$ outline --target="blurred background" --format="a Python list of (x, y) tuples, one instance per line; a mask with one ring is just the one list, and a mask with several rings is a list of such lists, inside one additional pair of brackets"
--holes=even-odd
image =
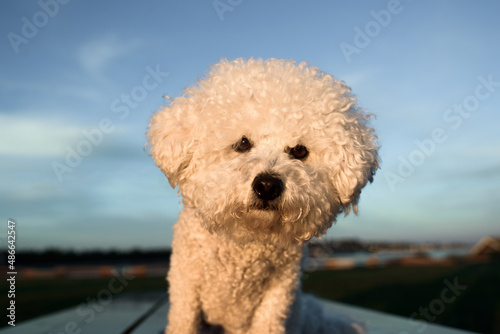
[(497, 127), (500, 122), (500, 23), (496, 19), (500, 6), (497, 2), (476, 3), (468, 1), (334, 1), (305, 2), (301, 1), (211, 1), (186, 1), (180, 2), (163, 1), (128, 1), (59, 1), (3, 1), (0, 5), (1, 54), (0, 143), (2, 189), (0, 205), (3, 218), (18, 219), (19, 247), (39, 249), (48, 247), (95, 248), (161, 247), (171, 242), (171, 228), (179, 211), (179, 199), (144, 148), (146, 127), (153, 113), (164, 104), (163, 95), (177, 96), (223, 56), (229, 59), (240, 57), (284, 58), (307, 61), (350, 85), (362, 106), (378, 115), (374, 124), (380, 137), (382, 165), (373, 184), (364, 189), (360, 205), (360, 215), (341, 219), (329, 232), (328, 236), (380, 240), (444, 241), (476, 242), (484, 235), (500, 233), (500, 132)]
[[(420, 252), (424, 244), (436, 251), (443, 243), (455, 249), (470, 247), (486, 236), (500, 236), (500, 65), (499, 2), (445, 1), (253, 1), (239, 0), (181, 1), (149, 1), (7, 0), (0, 3), (0, 150), (0, 213), (5, 225), (0, 230), (2, 251), (7, 248), (7, 218), (15, 220), (17, 252), (68, 251), (64, 260), (71, 262), (71, 252), (143, 252), (168, 248), (172, 240), (172, 228), (180, 210), (180, 199), (147, 153), (145, 132), (151, 115), (165, 103), (164, 95), (177, 96), (221, 58), (282, 58), (306, 61), (346, 82), (358, 97), (360, 105), (378, 116), (374, 122), (380, 140), (382, 165), (373, 182), (362, 191), (359, 216), (340, 217), (325, 238), (330, 241), (327, 254), (336, 240), (355, 240), (366, 251), (391, 249), (390, 244), (416, 245)], [(324, 259), (313, 263), (318, 267), (325, 266)]]

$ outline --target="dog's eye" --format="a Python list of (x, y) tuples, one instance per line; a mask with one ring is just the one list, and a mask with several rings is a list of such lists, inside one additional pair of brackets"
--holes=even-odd
[(253, 146), (249, 139), (244, 136), (238, 142), (233, 145), (233, 147), (236, 151), (241, 153), (249, 151)]
[(301, 145), (297, 145), (297, 146), (288, 149), (288, 153), (291, 157), (296, 159), (303, 160), (308, 157), (309, 152), (306, 147)]

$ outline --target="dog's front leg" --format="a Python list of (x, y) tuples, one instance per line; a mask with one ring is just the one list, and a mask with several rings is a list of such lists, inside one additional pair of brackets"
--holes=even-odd
[[(167, 334), (193, 334), (198, 333), (201, 320), (201, 306), (199, 296), (199, 272), (197, 274), (195, 262), (190, 259), (185, 253), (185, 248), (175, 248), (171, 258), (171, 266), (168, 274), (169, 288), (169, 300), (170, 306), (168, 314), (168, 323), (165, 332)], [(175, 243), (175, 235), (174, 237), (174, 245)]]
[(283, 273), (274, 275), (269, 283), (268, 288), (263, 297), (262, 301), (256, 310), (254, 315), (249, 333), (254, 334), (260, 333), (281, 334), (285, 333), (286, 320), (296, 296), (296, 293), (299, 286), (299, 269), (292, 266), (286, 269)]
[(198, 297), (192, 290), (186, 289), (176, 289), (177, 284), (172, 284), (170, 291), (170, 306), (168, 314), (168, 323), (164, 334), (198, 334), (201, 321), (201, 309)]

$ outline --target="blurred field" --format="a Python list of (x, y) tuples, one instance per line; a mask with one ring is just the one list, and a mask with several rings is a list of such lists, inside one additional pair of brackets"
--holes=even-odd
[[(410, 317), (414, 312), (419, 313), (421, 308), (435, 308), (441, 305), (446, 305), (442, 310), (438, 308), (439, 314), (429, 312), (433, 318), (431, 322), (482, 333), (500, 333), (500, 262), (488, 264), (472, 264), (455, 266), (364, 268), (341, 271), (317, 271), (304, 274), (303, 289), (320, 297), (375, 310)], [(21, 322), (28, 319), (85, 303), (91, 303), (102, 289), (109, 289), (110, 277), (101, 279), (73, 279), (17, 280), (16, 285), (16, 322)], [(164, 277), (138, 277), (128, 280), (121, 293), (144, 291), (155, 291), (167, 289)], [(442, 302), (443, 290), (447, 288), (445, 280), (452, 284), (456, 282), (461, 286), (466, 286), (465, 290), (460, 290), (451, 303)], [(6, 299), (2, 298), (0, 306), (4, 310)], [(454, 296), (451, 292), (447, 292), (444, 297)]]
[[(307, 274), (303, 280), (303, 290), (325, 298), (366, 308), (399, 315), (409, 318), (413, 313), (415, 318), (439, 324), (481, 333), (500, 334), (500, 262), (494, 262), (486, 264), (472, 264), (456, 266), (406, 267), (395, 267), (364, 269), (356, 269), (345, 271), (320, 271)], [(456, 296), (451, 292), (442, 290), (449, 289), (445, 280), (453, 286), (455, 281), (461, 288)], [(426, 316), (415, 316), (420, 314), (427, 309)], [(415, 324), (415, 329), (421, 328)]]

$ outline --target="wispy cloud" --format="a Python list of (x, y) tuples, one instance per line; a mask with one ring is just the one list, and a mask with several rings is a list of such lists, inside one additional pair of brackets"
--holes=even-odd
[(61, 155), (67, 143), (75, 140), (80, 135), (80, 130), (78, 126), (61, 122), (47, 117), (47, 112), (41, 112), (40, 115), (45, 115), (44, 118), (26, 117), (26, 115), (12, 114), (0, 114), (0, 123), (4, 127), (0, 133), (0, 154), (15, 156), (32, 156), (36, 157), (45, 156), (54, 156)]
[(6, 79), (0, 79), (0, 89), (5, 94), (17, 93), (24, 94), (31, 96), (49, 96), (56, 95), (60, 98), (65, 97), (80, 99), (90, 102), (101, 102), (105, 96), (97, 89), (89, 87), (79, 86), (72, 86), (65, 83), (64, 85), (59, 82), (55, 82), (51, 85), (48, 85), (46, 78), (42, 81), (26, 80), (22, 81), (18, 80)]
[(109, 83), (104, 72), (107, 65), (113, 60), (137, 50), (141, 45), (140, 40), (125, 40), (112, 33), (107, 33), (109, 34), (102, 35), (86, 42), (78, 48), (76, 57), (86, 72), (93, 78), (103, 83)]

